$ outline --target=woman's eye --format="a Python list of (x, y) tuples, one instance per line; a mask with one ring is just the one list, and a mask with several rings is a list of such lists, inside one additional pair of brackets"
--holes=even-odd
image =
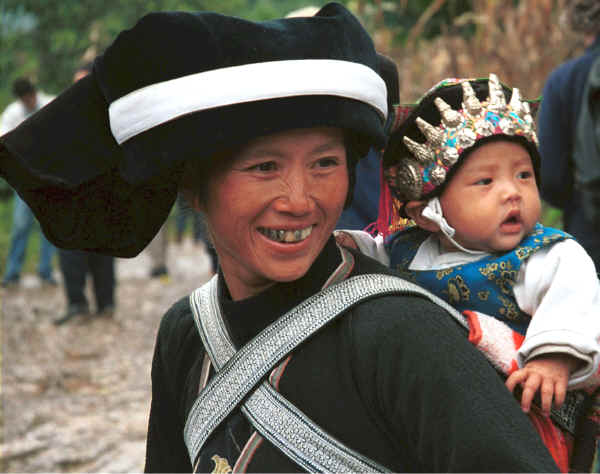
[(316, 167), (322, 168), (326, 168), (338, 165), (339, 161), (335, 158), (333, 157), (325, 157), (327, 158), (322, 158), (316, 161)]
[(249, 171), (256, 171), (267, 172), (276, 170), (277, 167), (275, 162), (274, 161), (270, 161), (268, 162), (264, 162), (251, 166), (246, 169)]
[(475, 182), (475, 185), (488, 185), (492, 183), (492, 179), (490, 178), (484, 178)]

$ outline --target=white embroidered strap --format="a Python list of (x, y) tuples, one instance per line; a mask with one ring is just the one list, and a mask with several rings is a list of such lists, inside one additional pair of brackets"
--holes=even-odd
[(263, 382), (248, 399), (241, 408), (243, 412), (258, 432), (291, 459), (308, 472), (390, 472), (390, 470), (352, 450), (331, 436), (308, 418), (304, 413), (266, 382)]
[[(423, 295), (449, 311), (462, 325), (468, 326), (462, 315), (438, 298), (419, 287), (397, 277), (378, 275), (360, 275), (343, 281), (319, 292), (282, 316), (237, 352), (226, 333), (217, 299), (217, 276), (190, 296), (191, 307), (206, 349), (218, 371), (198, 397), (188, 417), (184, 431), (186, 444), (193, 464), (205, 441), (221, 422), (281, 359), (316, 331), (352, 306), (375, 295), (398, 293)], [(295, 407), (265, 383), (253, 392), (242, 408), (259, 432), (305, 469), (312, 471), (349, 472), (384, 470), (384, 468), (354, 452), (329, 436), (313, 423)]]

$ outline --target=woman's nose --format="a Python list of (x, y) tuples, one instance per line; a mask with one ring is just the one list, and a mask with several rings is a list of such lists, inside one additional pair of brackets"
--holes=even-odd
[(285, 180), (285, 186), (283, 187), (281, 196), (276, 200), (276, 208), (281, 212), (286, 212), (295, 215), (303, 215), (311, 211), (314, 205), (314, 201), (311, 195), (311, 189), (310, 178), (302, 172), (294, 172), (287, 176)]

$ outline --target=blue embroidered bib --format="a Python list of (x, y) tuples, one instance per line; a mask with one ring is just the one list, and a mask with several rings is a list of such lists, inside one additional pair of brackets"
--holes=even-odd
[(424, 287), (443, 299), (460, 311), (474, 310), (496, 317), (521, 334), (525, 334), (531, 317), (518, 308), (513, 290), (522, 263), (530, 256), (540, 249), (571, 237), (569, 234), (556, 229), (543, 227), (539, 222), (529, 235), (524, 238), (516, 248), (506, 254), (493, 254), (476, 261), (439, 270), (408, 270), (409, 266), (416, 254), (419, 247), (430, 233), (417, 227), (413, 227), (390, 236), (386, 244), (390, 258), (390, 266), (400, 272), (403, 277)]

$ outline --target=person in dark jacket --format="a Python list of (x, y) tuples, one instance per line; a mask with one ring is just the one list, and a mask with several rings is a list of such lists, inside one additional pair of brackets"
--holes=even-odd
[(574, 236), (590, 255), (594, 261), (597, 272), (600, 267), (600, 236), (596, 227), (585, 219), (581, 203), (581, 194), (574, 186), (574, 169), (573, 156), (576, 126), (582, 102), (584, 88), (592, 63), (600, 54), (600, 3), (596, 0), (577, 0), (571, 3), (568, 13), (573, 30), (582, 33), (587, 48), (583, 54), (562, 64), (552, 71), (547, 80), (543, 90), (541, 107), (538, 114), (538, 129), (539, 147), (544, 165), (541, 170), (541, 194), (544, 200), (553, 206), (562, 210), (565, 230)]
[[(168, 310), (158, 331), (152, 370), (152, 403), (149, 420), (145, 471), (152, 472), (232, 472), (357, 471), (556, 472), (556, 465), (493, 368), (470, 344), (461, 318), (425, 291), (396, 276), (372, 260), (338, 247), (331, 234), (350, 196), (355, 163), (372, 148), (382, 149), (386, 142), (387, 88), (372, 40), (354, 16), (342, 4), (329, 3), (313, 17), (256, 22), (204, 12), (151, 13), (118, 38), (95, 63), (93, 72), (57, 99), (57, 106), (2, 139), (0, 171), (45, 219), (46, 232), (59, 244), (90, 248), (124, 256), (139, 252), (162, 226), (180, 189), (194, 208), (203, 211), (219, 260), (219, 274)], [(46, 144), (56, 153), (64, 151), (49, 118), (74, 114), (73, 101), (85, 108), (85, 125), (75, 126), (87, 142), (68, 143), (75, 149), (59, 158), (87, 156), (89, 162), (65, 169), (58, 166), (36, 175), (30, 165)], [(62, 223), (47, 217), (59, 205)], [(190, 60), (189, 45), (198, 46)]]

